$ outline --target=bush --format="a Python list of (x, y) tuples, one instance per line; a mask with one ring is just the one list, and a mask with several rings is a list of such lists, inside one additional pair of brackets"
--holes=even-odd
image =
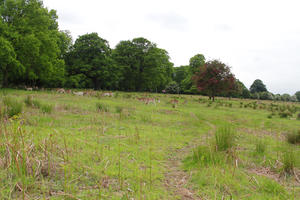
[(43, 113), (51, 113), (53, 110), (53, 106), (49, 104), (43, 104), (45, 105), (41, 105), (40, 108)]
[(3, 103), (6, 107), (4, 112), (4, 116), (5, 115), (9, 117), (12, 117), (21, 113), (23, 108), (23, 104), (9, 97), (7, 97), (3, 99)]
[(215, 135), (216, 149), (219, 151), (223, 151), (229, 149), (234, 146), (235, 134), (231, 127), (222, 127), (224, 128), (220, 128), (216, 131)]
[(96, 107), (97, 111), (104, 112), (109, 112), (109, 107), (106, 105), (102, 103), (98, 102), (97, 104), (96, 102)]
[(167, 85), (165, 89), (166, 93), (173, 94), (178, 94), (180, 90), (179, 86), (178, 85), (175, 81), (170, 82), (168, 85)]
[(287, 141), (292, 144), (300, 144), (300, 130), (297, 131), (299, 132), (295, 132), (287, 134)]
[(300, 119), (300, 113), (298, 113), (297, 118), (299, 121)]
[(292, 113), (286, 110), (284, 111), (279, 112), (279, 116), (282, 118), (287, 118), (292, 116)]

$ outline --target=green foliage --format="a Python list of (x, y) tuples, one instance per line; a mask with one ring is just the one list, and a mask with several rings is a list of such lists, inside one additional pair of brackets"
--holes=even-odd
[(199, 69), (199, 68), (204, 66), (206, 60), (203, 54), (198, 54), (196, 55), (191, 58), (190, 57), (189, 63), (191, 74), (195, 74)]
[(300, 129), (297, 131), (288, 133), (286, 137), (287, 141), (292, 144), (300, 144)]
[(279, 116), (282, 118), (287, 118), (292, 116), (292, 114), (289, 110), (286, 110), (279, 112)]
[(107, 41), (99, 37), (97, 33), (92, 33), (80, 36), (72, 47), (70, 52), (66, 55), (67, 67), (67, 71), (70, 78), (67, 82), (68, 87), (90, 88), (99, 89), (107, 89), (116, 88), (116, 85), (118, 85), (120, 69), (119, 71), (111, 58), (111, 50)]
[[(56, 11), (45, 8), (41, 0), (20, 0), (16, 1), (12, 0), (8, 0), (4, 3), (0, 3), (0, 18), (3, 19), (4, 27), (8, 27), (0, 37), (0, 56), (4, 56), (8, 59), (1, 58), (2, 63), (1, 64), (3, 76), (2, 80), (4, 87), (8, 83), (16, 85), (20, 84), (29, 85), (33, 85), (53, 87), (57, 87), (63, 85), (64, 79), (64, 62), (62, 59), (63, 49), (60, 49), (59, 45), (62, 39), (61, 34), (58, 29), (57, 18)], [(2, 52), (6, 52), (6, 57)]]
[(23, 104), (14, 99), (13, 99), (10, 97), (6, 97), (3, 99), (3, 103), (6, 107), (5, 108), (5, 115), (9, 116), (7, 117), (12, 117), (16, 115), (18, 115), (22, 112), (23, 106)]
[(122, 41), (118, 44), (113, 52), (113, 58), (117, 63), (120, 66), (119, 69), (122, 73), (122, 78), (120, 82), (120, 89), (130, 91), (151, 91), (153, 92), (162, 91), (166, 86), (172, 79), (173, 71), (173, 64), (169, 61), (170, 59), (167, 51), (163, 49), (158, 48), (155, 44), (144, 38), (136, 38), (131, 41)]
[(220, 128), (216, 131), (215, 136), (216, 149), (219, 151), (225, 151), (233, 147), (235, 143), (235, 132), (230, 126), (226, 126), (221, 128)]
[(179, 86), (178, 85), (175, 81), (170, 82), (168, 85), (167, 85), (165, 89), (166, 93), (173, 94), (178, 94), (180, 90)]
[(109, 106), (105, 104), (98, 102), (97, 101), (96, 106), (97, 111), (104, 112), (109, 112)]
[(267, 91), (266, 87), (260, 79), (256, 79), (250, 87), (250, 92), (252, 93), (267, 92)]
[(299, 102), (300, 102), (300, 91), (297, 91), (295, 94), (296, 97)]

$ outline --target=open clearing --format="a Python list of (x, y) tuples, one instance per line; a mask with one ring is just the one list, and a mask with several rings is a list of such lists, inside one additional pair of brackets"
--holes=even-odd
[[(115, 92), (113, 96), (104, 95), (100, 92), (91, 92), (83, 96), (46, 91), (1, 90), (1, 113), (4, 107), (3, 101), (8, 98), (22, 102), (23, 109), (21, 114), (1, 119), (0, 136), (0, 199), (300, 199), (300, 149), (298, 144), (289, 144), (286, 139), (287, 134), (300, 130), (300, 120), (296, 119), (300, 109), (299, 103), (289, 103), (265, 101), (257, 102), (250, 100), (230, 99), (219, 99), (211, 104), (206, 97), (197, 96)], [(232, 146), (223, 150), (215, 144), (215, 133), (226, 129), (233, 134)], [(280, 106), (293, 111), (292, 115), (285, 118), (279, 117)], [(286, 169), (289, 160), (293, 166)], [(35, 101), (32, 105), (29, 101)]]

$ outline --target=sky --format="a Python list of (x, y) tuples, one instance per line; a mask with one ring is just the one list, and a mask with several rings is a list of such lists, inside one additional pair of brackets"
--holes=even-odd
[(74, 41), (78, 36), (88, 33), (97, 32), (100, 37), (107, 40), (112, 48), (122, 40), (130, 40), (136, 37), (143, 37), (157, 44), (158, 47), (167, 50), (174, 66), (188, 65), (190, 58), (199, 53), (203, 54), (207, 60), (218, 59), (230, 66), (233, 74), (249, 88), (255, 79), (261, 79), (269, 91), (276, 94), (288, 93), (292, 95), (300, 89), (300, 1), (296, 0), (187, 0), (83, 0), (44, 0), (44, 6), (50, 9), (55, 9), (59, 17), (58, 21), (60, 30), (70, 30)]

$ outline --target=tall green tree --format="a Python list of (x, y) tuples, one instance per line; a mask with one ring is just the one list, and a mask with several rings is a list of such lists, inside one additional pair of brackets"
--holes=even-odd
[(250, 87), (250, 92), (252, 93), (267, 92), (267, 89), (265, 85), (260, 79), (256, 79)]
[(204, 55), (202, 54), (196, 54), (196, 55), (191, 58), (190, 57), (189, 63), (190, 69), (192, 74), (196, 73), (199, 69), (200, 67), (204, 66), (205, 62), (205, 60), (206, 60)]
[(64, 62), (60, 55), (61, 55), (61, 51), (58, 45), (60, 40), (57, 19), (56, 11), (52, 10), (49, 10), (43, 6), (43, 2), (39, 0), (6, 0), (0, 2), (0, 14), (2, 21), (7, 27), (7, 32), (4, 36), (11, 44), (16, 54), (16, 58), (25, 69), (22, 78), (17, 78), (11, 81), (16, 84), (20, 84), (44, 86), (48, 86), (53, 87), (62, 85), (64, 80)]
[(121, 70), (124, 78), (120, 85), (122, 90), (133, 91), (160, 91), (165, 88), (168, 83), (172, 81), (173, 69), (173, 64), (168, 60), (170, 59), (168, 53), (163, 49), (158, 48), (155, 44), (144, 38), (135, 38), (131, 41), (121, 41), (116, 47), (113, 52), (113, 58), (117, 63)]
[(15, 78), (20, 76), (22, 73), (24, 69), (22, 65), (20, 64), (16, 58), (16, 55), (13, 47), (10, 43), (10, 42), (0, 36), (0, 73), (2, 80), (2, 85), (3, 87), (7, 87), (10, 81)]
[(300, 102), (300, 91), (297, 91), (295, 94), (296, 97), (299, 102)]
[(91, 33), (80, 36), (75, 42), (70, 51), (66, 56), (67, 66), (67, 70), (69, 78), (67, 85), (70, 87), (93, 88), (96, 89), (112, 89), (117, 87), (120, 73), (113, 61), (111, 57), (111, 50), (109, 46), (108, 41), (99, 37), (97, 33)]

